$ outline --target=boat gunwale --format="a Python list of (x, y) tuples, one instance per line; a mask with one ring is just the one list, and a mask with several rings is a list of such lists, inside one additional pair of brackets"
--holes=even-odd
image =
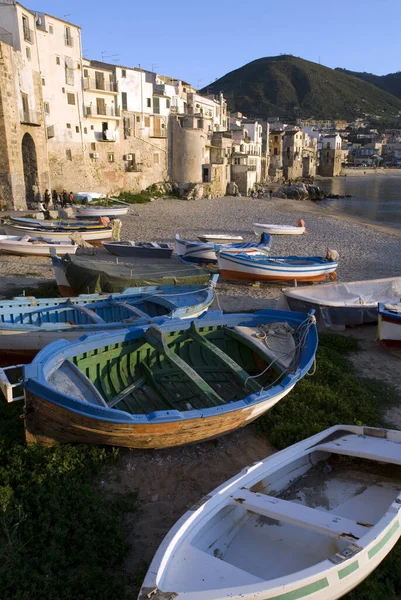
[[(133, 415), (125, 411), (98, 406), (60, 392), (48, 383), (46, 378), (60, 366), (63, 361), (92, 350), (122, 342), (127, 342), (140, 339), (151, 324), (122, 328), (115, 332), (101, 332), (85, 335), (76, 341), (58, 340), (48, 345), (40, 351), (30, 364), (24, 366), (24, 388), (44, 400), (86, 417), (109, 422), (133, 424), (153, 424), (197, 419), (203, 417), (211, 417), (236, 411), (258, 405), (283, 392), (290, 391), (297, 381), (303, 377), (312, 366), (318, 343), (316, 324), (308, 330), (307, 345), (302, 348), (296, 370), (290, 374), (286, 374), (280, 382), (273, 386), (260, 392), (244, 393), (244, 398), (218, 406), (184, 411), (174, 410), (155, 411), (145, 414)], [(223, 325), (243, 323), (258, 325), (263, 318), (278, 321), (284, 321), (296, 326), (304, 322), (307, 314), (268, 309), (251, 314), (242, 313), (231, 315), (224, 315), (224, 323), (222, 323), (223, 311), (215, 311), (193, 321), (173, 319), (164, 321), (163, 326), (165, 331), (183, 331), (188, 329), (194, 321), (196, 328)]]
[(401, 313), (391, 311), (391, 310), (385, 308), (385, 304), (389, 304), (387, 303), (379, 302), (378, 305), (378, 314), (380, 317), (384, 317), (390, 319), (392, 323), (397, 324), (398, 322), (401, 326)]
[[(197, 532), (221, 509), (230, 504), (224, 500), (235, 490), (240, 493), (242, 480), (246, 479), (246, 490), (250, 488), (270, 474), (313, 452), (318, 450), (321, 441), (334, 434), (352, 434), (366, 437), (374, 431), (380, 432), (382, 429), (353, 425), (335, 425), (276, 453), (243, 469), (237, 474), (210, 492), (182, 515), (164, 537), (153, 558), (145, 576), (141, 589), (152, 589), (159, 590), (158, 586), (161, 576), (160, 571), (166, 568), (172, 554), (185, 540), (189, 528), (198, 518)], [(194, 592), (178, 592), (176, 596), (183, 598), (195, 593), (198, 600), (223, 600), (228, 597), (237, 598), (260, 598), (277, 600), (290, 594), (313, 582), (310, 577), (328, 578), (330, 574), (339, 572), (354, 561), (366, 560), (370, 551), (385, 538), (396, 523), (400, 532), (401, 484), (400, 491), (381, 518), (357, 541), (357, 545), (361, 546), (361, 550), (336, 564), (330, 560), (335, 554), (312, 565), (289, 574), (255, 583), (245, 583), (235, 587), (236, 593), (228, 592), (228, 588), (198, 590)], [(390, 433), (401, 442), (401, 430), (385, 430)], [(384, 548), (380, 548), (375, 555), (368, 558), (374, 562), (373, 558)], [(162, 593), (169, 593), (169, 590), (159, 589)], [(297, 585), (289, 590), (286, 587)], [(267, 462), (269, 466), (263, 471)], [(142, 599), (141, 592), (137, 598)], [(370, 571), (362, 579), (366, 578)], [(353, 545), (349, 542), (348, 547)]]

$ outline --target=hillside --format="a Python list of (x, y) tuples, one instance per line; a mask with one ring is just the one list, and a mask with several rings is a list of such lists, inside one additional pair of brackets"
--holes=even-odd
[(227, 99), (230, 110), (240, 111), (250, 117), (263, 118), (273, 116), (289, 119), (299, 117), (351, 119), (364, 113), (377, 115), (390, 116), (401, 110), (401, 100), (356, 77), (312, 62), (288, 55), (282, 55), (274, 57), (261, 58), (227, 74), (204, 88), (201, 92), (218, 94), (222, 90)]
[(401, 71), (382, 76), (375, 75), (371, 73), (363, 72), (355, 72), (344, 69), (338, 68), (334, 70), (359, 78), (362, 80), (372, 84), (381, 89), (401, 99)]

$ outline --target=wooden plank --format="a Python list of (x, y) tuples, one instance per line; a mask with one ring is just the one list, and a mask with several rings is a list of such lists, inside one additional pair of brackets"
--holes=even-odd
[(136, 389), (146, 383), (146, 377), (141, 377), (129, 385), (107, 403), (107, 407), (111, 408), (113, 407), (124, 399)]
[(238, 503), (246, 509), (269, 518), (273, 519), (319, 533), (330, 537), (339, 538), (353, 542), (365, 535), (370, 528), (368, 525), (364, 526), (350, 519), (338, 516), (332, 513), (307, 506), (268, 495), (252, 492), (246, 489), (241, 489), (231, 496), (233, 503)]
[(190, 380), (192, 385), (196, 388), (201, 395), (207, 398), (209, 406), (216, 406), (224, 404), (223, 400), (207, 383), (203, 378), (174, 352), (168, 347), (164, 331), (153, 325), (145, 332), (144, 336), (145, 340), (159, 352), (165, 355), (168, 361), (174, 365)]
[(386, 439), (378, 438), (371, 436), (358, 436), (350, 434), (330, 442), (318, 445), (312, 449), (316, 450), (359, 458), (367, 459), (387, 463), (391, 463), (401, 465), (401, 443)]
[(189, 337), (202, 347), (204, 348), (225, 365), (231, 371), (234, 376), (244, 387), (253, 392), (258, 392), (263, 388), (256, 381), (252, 380), (247, 372), (237, 363), (221, 350), (214, 344), (202, 336), (197, 330), (193, 322), (188, 332)]
[(129, 312), (130, 312), (137, 317), (146, 318), (144, 319), (149, 319), (149, 315), (138, 308), (134, 306), (127, 303), (114, 301), (110, 301), (110, 303), (114, 305), (125, 309)]

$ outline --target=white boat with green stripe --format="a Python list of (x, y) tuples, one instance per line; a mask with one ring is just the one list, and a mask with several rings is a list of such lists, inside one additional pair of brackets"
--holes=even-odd
[(332, 600), (340, 598), (360, 583), (379, 565), (399, 539), (401, 532), (401, 431), (338, 425), (311, 437), (248, 467), (203, 498), (184, 515), (169, 532), (159, 548), (149, 568), (139, 596), (140, 600), (273, 600)]

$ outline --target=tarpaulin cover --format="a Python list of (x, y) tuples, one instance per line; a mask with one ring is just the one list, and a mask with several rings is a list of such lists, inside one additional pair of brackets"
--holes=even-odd
[(131, 260), (124, 258), (111, 258), (109, 253), (104, 250), (96, 250), (96, 254), (92, 256), (68, 256), (65, 260), (65, 274), (69, 284), (76, 294), (87, 293), (106, 293), (121, 292), (128, 287), (152, 285), (171, 285), (206, 284), (210, 278), (210, 272), (195, 266), (183, 264), (179, 259), (173, 256), (169, 258), (144, 258), (136, 257)]
[(385, 302), (396, 303), (400, 301), (401, 295), (401, 277), (394, 278), (378, 279), (354, 282), (328, 283), (319, 285), (288, 288), (283, 289), (283, 294), (278, 303), (278, 308), (304, 312), (313, 308), (316, 312), (317, 323), (320, 329), (334, 325), (356, 325), (377, 321), (377, 302)]

